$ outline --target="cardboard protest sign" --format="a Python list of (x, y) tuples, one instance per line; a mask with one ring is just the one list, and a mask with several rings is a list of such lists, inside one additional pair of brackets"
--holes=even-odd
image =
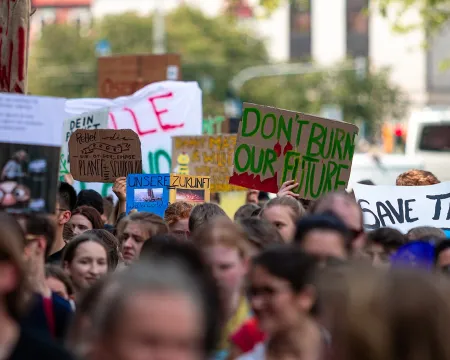
[(159, 55), (152, 54), (148, 55), (124, 55), (98, 58), (98, 97), (111, 98), (130, 95), (147, 85), (153, 83), (167, 80), (176, 81), (181, 80), (181, 57), (177, 54), (163, 54)]
[(172, 174), (170, 180), (170, 195), (169, 199), (171, 204), (178, 201), (183, 201), (195, 205), (206, 202), (210, 201), (210, 176), (198, 176), (184, 175)]
[(369, 185), (355, 184), (353, 188), (354, 193), (357, 200), (362, 209), (364, 217), (364, 227), (369, 230), (376, 229), (382, 227), (393, 227), (405, 233), (412, 228), (419, 226), (430, 226), (440, 228), (449, 228), (450, 220), (450, 182), (427, 186), (373, 186)]
[(33, 212), (54, 213), (55, 209), (58, 184), (59, 157), (62, 140), (61, 136), (62, 128), (62, 121), (65, 117), (65, 99), (6, 94), (0, 94), (0, 211), (5, 211), (13, 213), (28, 213)]
[(164, 213), (169, 203), (170, 174), (131, 174), (127, 176), (127, 186), (126, 190), (127, 194), (127, 200), (126, 207), (127, 213), (134, 209), (140, 211), (144, 211), (154, 213), (164, 218)]
[(233, 157), (236, 141), (236, 135), (214, 135), (212, 136), (204, 135), (202, 136), (176, 136), (172, 137), (172, 171), (177, 174), (203, 176), (210, 176), (211, 180), (211, 192), (218, 192), (235, 191), (244, 190), (240, 187), (229, 185), (229, 178), (232, 173)]
[(350, 175), (352, 161), (358, 129), (355, 125), (326, 119), (306, 114), (259, 105), (244, 103), (243, 117), (239, 127), (237, 142), (233, 160), (234, 170), (229, 183), (249, 188), (273, 193), (277, 193), (282, 183), (289, 180), (295, 180), (300, 184), (293, 191), (299, 194), (302, 199), (316, 199), (326, 192), (345, 189)]
[(62, 137), (63, 141), (63, 145), (61, 149), (60, 162), (60, 175), (70, 174), (69, 149), (68, 145), (71, 135), (78, 129), (108, 129), (108, 109), (98, 111), (92, 112), (81, 114), (81, 115), (64, 120), (63, 127), (63, 132)]
[(112, 183), (119, 177), (125, 177), (131, 173), (142, 173), (142, 160), (140, 142), (138, 135), (133, 131), (129, 129), (120, 130), (106, 129), (89, 130), (81, 129), (77, 129), (71, 136), (69, 142), (69, 155), (71, 166), (71, 174), (75, 180), (90, 182), (97, 182)]

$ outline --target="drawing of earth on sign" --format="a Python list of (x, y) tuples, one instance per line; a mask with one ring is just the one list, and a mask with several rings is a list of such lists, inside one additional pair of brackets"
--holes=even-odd
[(79, 129), (71, 135), (69, 142), (69, 154), (71, 166), (71, 174), (75, 180), (87, 182), (95, 182), (112, 183), (119, 177), (125, 177), (129, 174), (137, 174), (142, 173), (142, 165), (141, 144), (138, 135), (133, 131), (129, 129), (122, 130), (104, 129), (87, 130), (83, 129)]

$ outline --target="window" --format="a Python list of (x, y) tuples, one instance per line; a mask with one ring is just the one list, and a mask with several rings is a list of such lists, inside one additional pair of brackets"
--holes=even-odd
[(369, 18), (367, 10), (368, 4), (368, 0), (347, 0), (346, 16), (347, 20), (347, 54), (354, 57), (368, 57), (369, 47)]
[(446, 152), (450, 152), (450, 122), (446, 124), (441, 124), (425, 125), (422, 129), (422, 131), (420, 135), (419, 150), (429, 151)]

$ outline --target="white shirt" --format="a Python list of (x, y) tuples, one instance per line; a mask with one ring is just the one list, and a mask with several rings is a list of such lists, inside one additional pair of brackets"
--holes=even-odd
[(265, 351), (266, 353), (265, 345), (262, 341), (261, 343), (257, 344), (252, 350), (238, 357), (237, 360), (264, 360), (265, 358)]

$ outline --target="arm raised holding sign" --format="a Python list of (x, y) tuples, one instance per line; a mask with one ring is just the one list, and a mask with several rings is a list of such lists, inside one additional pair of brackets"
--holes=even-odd
[(296, 188), (299, 184), (294, 180), (291, 180), (284, 182), (280, 188), (279, 192), (277, 193), (277, 197), (288, 196), (290, 196), (297, 199), (299, 198), (299, 194), (294, 193), (292, 190)]
[(115, 181), (112, 189), (119, 201), (118, 210), (118, 214), (121, 214), (126, 212), (126, 177), (120, 177), (115, 180)]

